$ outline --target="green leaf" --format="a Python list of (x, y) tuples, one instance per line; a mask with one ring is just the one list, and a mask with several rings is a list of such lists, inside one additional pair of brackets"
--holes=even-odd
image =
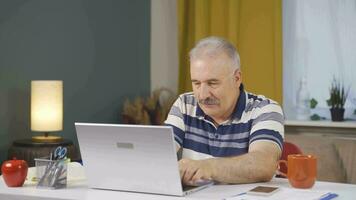
[(313, 121), (317, 121), (321, 120), (321, 117), (317, 114), (312, 114), (314, 115), (310, 116), (310, 119)]
[(329, 99), (326, 101), (328, 106), (332, 106), (331, 99)]
[(310, 101), (310, 108), (314, 109), (317, 105), (318, 103), (319, 102), (315, 99), (313, 97)]
[(349, 86), (346, 90), (344, 84), (340, 81), (336, 80), (334, 76), (334, 78), (329, 89), (330, 98), (327, 101), (327, 105), (332, 108), (344, 108), (344, 105), (347, 99), (349, 92), (350, 88)]

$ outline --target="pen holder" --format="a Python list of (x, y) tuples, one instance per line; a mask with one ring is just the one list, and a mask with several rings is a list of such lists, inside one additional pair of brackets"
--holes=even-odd
[(66, 187), (67, 183), (67, 164), (69, 161), (69, 159), (56, 160), (52, 160), (44, 158), (35, 158), (36, 174), (36, 176), (38, 181), (37, 188), (53, 189), (57, 189)]

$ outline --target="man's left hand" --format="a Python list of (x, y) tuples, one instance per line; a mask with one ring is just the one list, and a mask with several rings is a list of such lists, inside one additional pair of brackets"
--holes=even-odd
[(199, 160), (185, 159), (181, 159), (179, 162), (179, 167), (181, 179), (183, 184), (186, 185), (193, 185), (193, 186), (197, 185), (197, 182), (207, 180), (212, 180), (213, 176), (213, 169), (208, 159), (206, 160)]

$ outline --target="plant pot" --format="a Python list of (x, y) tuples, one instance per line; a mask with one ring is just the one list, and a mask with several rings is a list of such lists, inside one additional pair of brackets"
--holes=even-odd
[(332, 121), (344, 121), (344, 113), (345, 109), (343, 108), (331, 108), (330, 110), (331, 114), (331, 117)]

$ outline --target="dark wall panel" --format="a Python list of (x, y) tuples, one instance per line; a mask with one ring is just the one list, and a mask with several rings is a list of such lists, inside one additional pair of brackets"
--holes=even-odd
[(109, 0), (68, 0), (64, 1), (32, 0), (5, 0), (0, 2), (0, 162), (6, 158), (8, 148), (14, 139), (30, 138), (32, 134), (30, 127), (30, 81), (38, 79), (50, 80), (55, 79), (64, 80), (64, 129), (59, 134), (76, 142), (74, 121), (116, 123), (120, 122), (120, 113), (123, 101), (128, 97), (148, 94), (150, 89), (149, 43), (150, 39), (150, 1), (132, 0), (123, 1)]

